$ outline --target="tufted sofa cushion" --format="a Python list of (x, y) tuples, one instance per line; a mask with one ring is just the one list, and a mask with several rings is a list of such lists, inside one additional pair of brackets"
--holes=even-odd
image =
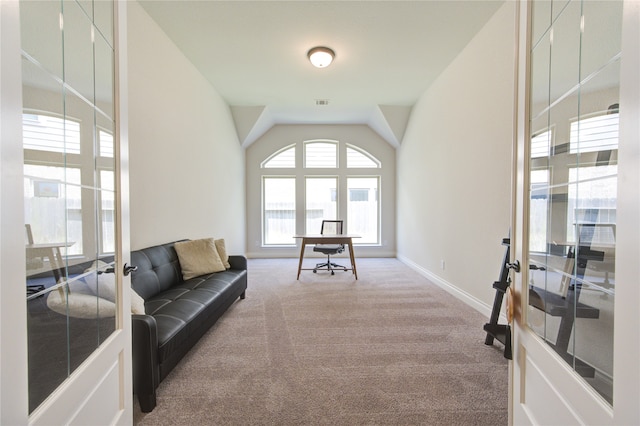
[(173, 243), (169, 243), (131, 252), (131, 263), (138, 267), (132, 282), (132, 287), (142, 298), (146, 300), (155, 295), (170, 288), (177, 283), (182, 282), (182, 275), (178, 257), (173, 247)]

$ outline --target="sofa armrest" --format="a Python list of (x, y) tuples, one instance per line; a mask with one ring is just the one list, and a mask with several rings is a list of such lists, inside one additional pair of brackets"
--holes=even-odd
[(247, 260), (245, 256), (239, 255), (230, 255), (229, 258), (229, 262), (231, 266), (231, 269), (240, 270), (247, 270)]
[(132, 315), (132, 325), (133, 383), (134, 393), (138, 396), (142, 412), (149, 412), (155, 407), (156, 403), (155, 391), (160, 381), (159, 375), (158, 352), (158, 343), (157, 324), (155, 318), (149, 315)]

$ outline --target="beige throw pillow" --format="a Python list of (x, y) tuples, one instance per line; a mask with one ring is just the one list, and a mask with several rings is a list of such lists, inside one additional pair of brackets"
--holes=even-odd
[(226, 250), (225, 244), (225, 240), (223, 239), (216, 239), (215, 241), (215, 245), (220, 258), (222, 262), (226, 269), (229, 269), (231, 266), (229, 262), (229, 257)]
[(138, 314), (143, 315), (145, 314), (144, 299), (132, 288), (130, 294), (131, 292), (131, 313), (134, 314)]
[(182, 242), (177, 242), (174, 246), (177, 252), (183, 275), (183, 279), (186, 280), (202, 275), (215, 272), (224, 271), (225, 267), (219, 255), (213, 238), (202, 239)]

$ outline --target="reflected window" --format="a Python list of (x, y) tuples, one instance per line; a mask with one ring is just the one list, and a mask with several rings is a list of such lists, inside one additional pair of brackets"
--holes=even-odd
[(114, 146), (113, 135), (109, 132), (101, 129), (98, 131), (99, 143), (99, 151), (101, 157), (114, 158)]
[[(63, 255), (78, 255), (83, 253), (81, 176), (79, 168), (49, 166), (29, 164), (24, 164), (24, 186), (25, 222), (30, 224), (34, 243), (52, 243), (73, 242), (72, 246), (60, 248)], [(66, 226), (59, 225), (66, 222)]]
[(549, 183), (549, 169), (543, 169), (541, 170), (532, 170), (530, 176), (530, 236), (529, 238), (530, 250), (534, 252), (545, 252), (547, 249), (547, 229), (549, 205), (548, 187)]
[(51, 152), (75, 154), (80, 154), (80, 123), (69, 119), (64, 119), (48, 115), (43, 115), (27, 113), (23, 115), (23, 139), (24, 149), (28, 149)]
[(618, 149), (619, 125), (619, 113), (615, 112), (614, 113), (587, 118), (572, 122), (570, 132), (570, 153), (572, 154), (613, 150)]
[(609, 165), (607, 166), (575, 167), (569, 169), (568, 206), (567, 241), (576, 243), (576, 224), (616, 224), (617, 188), (617, 165)]
[(531, 158), (540, 158), (549, 157), (550, 155), (552, 132), (551, 130), (547, 130), (536, 134), (531, 138), (531, 152), (530, 154)]
[(110, 170), (100, 170), (100, 185), (102, 189), (100, 192), (101, 217), (100, 230), (101, 239), (100, 244), (102, 254), (111, 253), (115, 253), (115, 179), (114, 172)]

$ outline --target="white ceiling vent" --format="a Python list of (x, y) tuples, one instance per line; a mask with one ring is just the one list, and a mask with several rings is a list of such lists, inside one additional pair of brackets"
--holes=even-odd
[(321, 106), (325, 106), (329, 104), (329, 100), (327, 99), (316, 99), (315, 101), (316, 105)]

